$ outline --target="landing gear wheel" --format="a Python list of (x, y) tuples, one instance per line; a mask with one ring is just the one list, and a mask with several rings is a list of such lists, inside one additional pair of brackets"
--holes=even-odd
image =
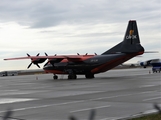
[(58, 77), (59, 76), (55, 75), (53, 77), (54, 81), (56, 79), (58, 79)]
[(69, 74), (68, 77), (68, 79), (77, 79), (77, 78), (76, 74)]
[(94, 74), (90, 73), (91, 74), (85, 74), (85, 77), (89, 79), (90, 79), (94, 78)]

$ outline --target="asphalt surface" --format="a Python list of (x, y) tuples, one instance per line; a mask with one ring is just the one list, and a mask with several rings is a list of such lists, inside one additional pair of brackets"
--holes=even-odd
[(140, 68), (135, 69), (112, 70), (101, 74), (95, 75), (95, 79), (85, 79), (84, 76), (78, 76), (78, 80), (67, 80), (67, 76), (60, 75), (58, 80), (52, 80), (53, 75), (51, 74), (39, 75), (13, 76), (4, 77), (0, 77), (0, 115), (4, 115), (4, 112), (8, 109), (12, 109), (14, 112), (12, 116), (13, 117), (29, 120), (67, 120), (70, 116), (74, 116), (80, 120), (84, 120), (89, 118), (90, 111), (95, 108), (96, 112), (95, 120), (112, 120), (120, 118), (138, 114), (142, 112), (153, 110), (153, 104), (157, 103), (161, 105), (161, 73), (149, 74), (150, 67), (146, 69)]

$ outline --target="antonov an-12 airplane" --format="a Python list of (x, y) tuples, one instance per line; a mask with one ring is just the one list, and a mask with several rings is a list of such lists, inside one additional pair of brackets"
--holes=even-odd
[(68, 74), (68, 79), (77, 79), (77, 75), (85, 75), (86, 78), (94, 78), (94, 74), (96, 74), (107, 71), (115, 67), (132, 58), (138, 55), (140, 55), (144, 53), (144, 48), (141, 46), (137, 27), (137, 24), (135, 20), (130, 20), (128, 24), (126, 32), (123, 41), (119, 43), (110, 49), (106, 51), (100, 55), (95, 54), (93, 55), (87, 55), (89, 54), (83, 55), (78, 55), (80, 54), (74, 55), (58, 55), (48, 56), (45, 52), (45, 56), (39, 56), (39, 54), (36, 55), (38, 56), (31, 56), (27, 53), (27, 57), (9, 58), (3, 60), (10, 60), (27, 59), (31, 59), (31, 63), (29, 64), (28, 68), (33, 64), (38, 65), (36, 66), (41, 67), (37, 64), (45, 62), (45, 60), (49, 60), (48, 61), (44, 66), (43, 68), (45, 72), (54, 74), (53, 79), (58, 79), (57, 73), (58, 74)]

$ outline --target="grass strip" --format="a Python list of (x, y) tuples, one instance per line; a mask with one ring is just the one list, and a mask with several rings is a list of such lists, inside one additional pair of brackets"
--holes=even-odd
[(132, 120), (161, 120), (161, 114), (157, 113), (153, 114), (151, 114), (137, 118), (129, 119)]

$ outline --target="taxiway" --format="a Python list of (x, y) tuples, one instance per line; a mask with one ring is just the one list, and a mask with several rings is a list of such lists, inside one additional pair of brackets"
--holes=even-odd
[(101, 74), (95, 75), (95, 79), (85, 79), (84, 76), (78, 76), (78, 80), (67, 80), (67, 76), (59, 76), (59, 80), (52, 80), (53, 75), (51, 74), (30, 75), (22, 76), (16, 76), (0, 77), (0, 115), (3, 115), (6, 110), (10, 107), (14, 112), (13, 117), (20, 118), (28, 120), (66, 120), (72, 115), (78, 118), (79, 120), (88, 119), (90, 111), (95, 108), (96, 112), (95, 120), (113, 120), (126, 117), (137, 114), (154, 109), (152, 104), (156, 103), (161, 104), (161, 73), (149, 73), (150, 68), (145, 69), (141, 68), (136, 69), (132, 69), (112, 70)]

